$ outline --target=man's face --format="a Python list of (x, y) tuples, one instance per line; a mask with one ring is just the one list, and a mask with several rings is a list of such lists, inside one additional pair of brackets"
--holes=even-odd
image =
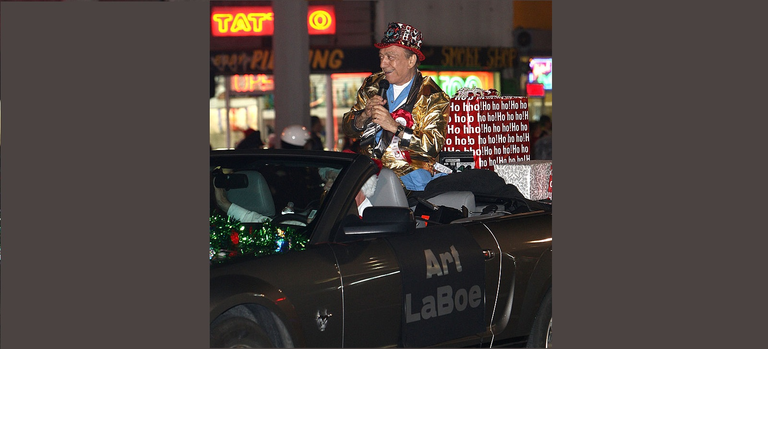
[(416, 55), (411, 55), (412, 53), (408, 50), (395, 45), (379, 50), (380, 66), (385, 75), (386, 79), (393, 85), (403, 85), (408, 83), (415, 73)]

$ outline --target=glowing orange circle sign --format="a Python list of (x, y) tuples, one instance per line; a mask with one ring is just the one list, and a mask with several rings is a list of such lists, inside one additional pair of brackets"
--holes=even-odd
[(312, 28), (320, 31), (328, 29), (332, 23), (332, 19), (331, 15), (327, 12), (323, 10), (316, 10), (310, 14), (308, 20), (309, 24)]

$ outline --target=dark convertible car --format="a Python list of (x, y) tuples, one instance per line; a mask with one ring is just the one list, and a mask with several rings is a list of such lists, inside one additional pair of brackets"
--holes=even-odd
[[(474, 179), (469, 187), (429, 194), (427, 190), (407, 195), (394, 172), (380, 168), (367, 156), (336, 152), (285, 151), (277, 150), (239, 151), (211, 151), (211, 184), (226, 191), (229, 201), (269, 218), (258, 223), (241, 222), (228, 218), (217, 205), (211, 190), (210, 313), (212, 347), (551, 347), (552, 305), (552, 204), (491, 193)], [(368, 207), (359, 216), (356, 198), (370, 176), (379, 176)], [(449, 174), (440, 179), (461, 179), (465, 172)], [(503, 181), (492, 171), (474, 170)]]

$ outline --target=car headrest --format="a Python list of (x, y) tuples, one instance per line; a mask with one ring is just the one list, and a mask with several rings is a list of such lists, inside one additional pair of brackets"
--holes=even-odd
[(375, 191), (370, 199), (372, 206), (403, 207), (409, 207), (407, 198), (402, 184), (398, 176), (391, 170), (387, 168), (382, 168), (379, 173)]
[(275, 216), (275, 208), (274, 203), (270, 189), (263, 175), (257, 171), (240, 171), (239, 174), (245, 174), (248, 178), (248, 187), (239, 189), (231, 189), (227, 191), (227, 196), (230, 201), (248, 210), (254, 211), (260, 214), (271, 217)]

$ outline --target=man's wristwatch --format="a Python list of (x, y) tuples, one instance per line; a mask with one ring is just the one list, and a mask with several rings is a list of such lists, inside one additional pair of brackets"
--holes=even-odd
[(403, 125), (398, 125), (397, 129), (395, 133), (396, 136), (399, 136), (404, 132), (405, 128)]

